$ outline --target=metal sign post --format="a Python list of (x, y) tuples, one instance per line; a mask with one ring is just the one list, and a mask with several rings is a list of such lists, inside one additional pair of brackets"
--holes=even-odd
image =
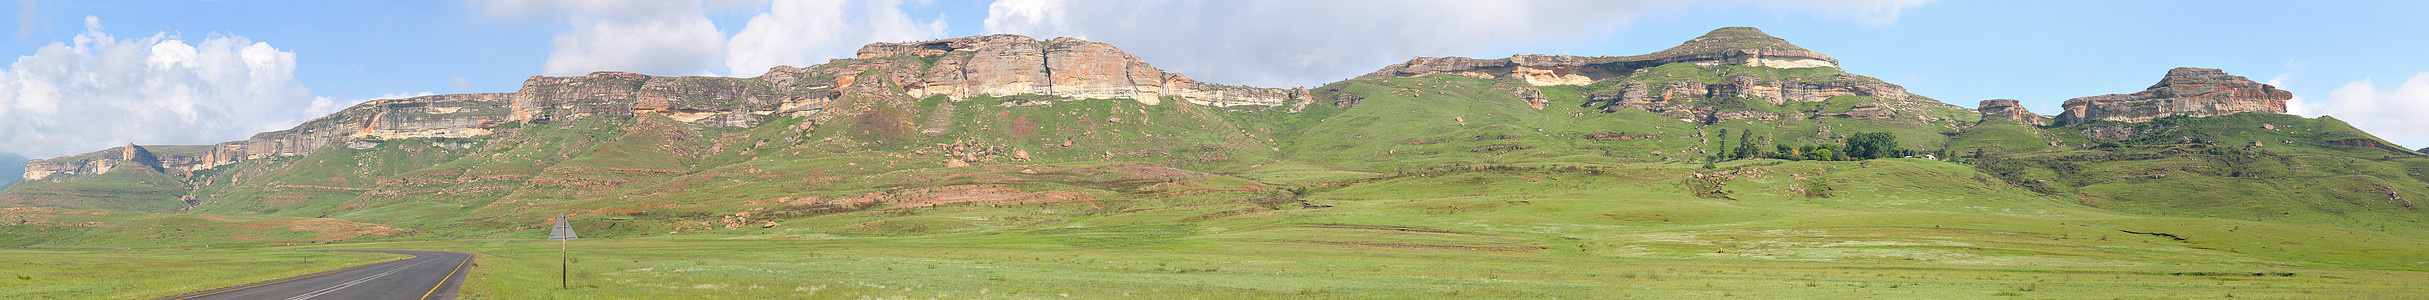
[(560, 214), (555, 223), (547, 240), (560, 242), (561, 258), (561, 289), (569, 289), (569, 256), (566, 247), (566, 241), (579, 238), (571, 227), (568, 220), (564, 214)]

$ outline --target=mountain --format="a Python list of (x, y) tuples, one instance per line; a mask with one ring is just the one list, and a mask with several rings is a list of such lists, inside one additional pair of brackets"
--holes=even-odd
[(0, 189), (4, 189), (22, 179), (23, 169), (27, 160), (27, 158), (11, 153), (0, 153)]
[[(755, 78), (665, 77), (619, 72), (530, 77), (513, 93), (439, 95), (366, 102), (291, 128), (211, 146), (134, 145), (28, 163), (25, 182), (0, 193), (0, 202), (30, 216), (78, 215), (81, 222), (41, 223), (73, 232), (5, 227), (0, 231), (52, 238), (0, 240), (19, 245), (109, 244), (70, 236), (121, 234), (158, 216), (239, 216), (217, 224), (320, 224), (278, 236), (315, 242), (517, 237), (562, 212), (578, 218), (585, 236), (616, 238), (656, 235), (1001, 238), (1079, 248), (1366, 246), (1657, 257), (1821, 260), (1860, 259), (1816, 244), (1764, 243), (1794, 251), (1713, 253), (1720, 240), (1809, 239), (1802, 231), (1860, 232), (1888, 251), (1950, 251), (1952, 243), (2002, 248), (2001, 259), (2056, 253), (2089, 261), (2167, 264), (2180, 254), (2236, 257), (2283, 264), (2416, 268), (2429, 230), (2412, 201), (2429, 197), (2429, 160), (2333, 119), (2283, 115), (2284, 91), (2212, 69), (2173, 69), (2145, 92), (2079, 98), (2055, 119), (2031, 112), (2009, 99), (1980, 100), (1978, 110), (1951, 105), (1876, 78), (1844, 72), (1836, 59), (1751, 28), (1720, 28), (1666, 50), (1635, 56), (1420, 57), (1347, 80), (1306, 88), (1257, 88), (1204, 83), (1156, 68), (1110, 45), (1076, 39), (998, 35), (864, 46), (856, 57), (803, 67), (781, 66)], [(2120, 252), (2076, 251), (2052, 243), (2134, 248)], [(2268, 235), (2317, 237), (2306, 241), (2270, 240)], [(2283, 242), (2335, 246), (2288, 249)]]

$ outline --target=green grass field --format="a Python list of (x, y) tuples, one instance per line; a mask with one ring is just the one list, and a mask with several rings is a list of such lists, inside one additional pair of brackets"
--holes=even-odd
[(256, 248), (252, 249), (158, 249), (111, 251), (71, 250), (0, 250), (0, 298), (15, 299), (146, 299), (176, 295), (306, 274), (350, 266), (402, 259), (408, 256), (376, 253), (313, 252), (284, 248)]
[[(2232, 298), (2411, 298), (2429, 274), (2405, 271), (2348, 270), (2212, 263), (2161, 263), (2114, 266), (2092, 261), (2050, 264), (2010, 260), (1987, 260), (1955, 264), (1930, 261), (1853, 261), (1703, 257), (1613, 257), (1572, 252), (1435, 249), (1370, 245), (1240, 241), (1209, 237), (1184, 238), (1183, 246), (1147, 248), (1077, 248), (1051, 237), (956, 237), (939, 239), (845, 238), (796, 240), (651, 238), (582, 240), (572, 243), (572, 290), (557, 289), (557, 244), (543, 241), (473, 241), (361, 245), (352, 247), (446, 249), (484, 254), (463, 293), (466, 299), (572, 299), (595, 298), (699, 299), (810, 298), (1704, 298), (1733, 296), (1759, 298), (1992, 298), (1996, 297), (2134, 299)], [(1964, 256), (1967, 252), (1951, 245), (1937, 255)], [(1341, 238), (1301, 232), (1288, 237)]]

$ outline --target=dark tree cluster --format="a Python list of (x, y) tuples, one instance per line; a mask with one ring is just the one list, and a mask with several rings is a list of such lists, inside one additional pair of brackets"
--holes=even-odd
[[(1735, 147), (1731, 147), (1724, 141), (1720, 150), (1711, 158), (1716, 161), (1758, 158), (1767, 158), (1788, 160), (1841, 161), (1850, 161), (1886, 158), (1911, 157), (1921, 155), (1919, 151), (1900, 147), (1895, 136), (1886, 132), (1864, 132), (1848, 137), (1845, 144), (1833, 144), (1829, 143), (1800, 145), (1776, 144), (1768, 151), (1760, 147), (1758, 140), (1749, 131), (1740, 133)], [(1729, 135), (1725, 128), (1719, 135), (1725, 139)]]

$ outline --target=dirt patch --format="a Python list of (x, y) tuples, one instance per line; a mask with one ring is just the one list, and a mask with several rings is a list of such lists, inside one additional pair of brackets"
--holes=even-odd
[(1412, 250), (1452, 250), (1485, 251), (1519, 252), (1538, 251), (1548, 249), (1548, 247), (1538, 246), (1463, 246), (1441, 245), (1384, 243), (1365, 243), (1334, 241), (1295, 241), (1297, 242), (1346, 246), (1356, 246)]
[(1026, 192), (1002, 186), (988, 185), (967, 185), (961, 186), (903, 189), (838, 197), (825, 201), (829, 204), (844, 205), (861, 205), (865, 203), (883, 203), (892, 208), (912, 208), (959, 203), (1004, 204), (1042, 203), (1094, 199), (1094, 196), (1062, 191)]

